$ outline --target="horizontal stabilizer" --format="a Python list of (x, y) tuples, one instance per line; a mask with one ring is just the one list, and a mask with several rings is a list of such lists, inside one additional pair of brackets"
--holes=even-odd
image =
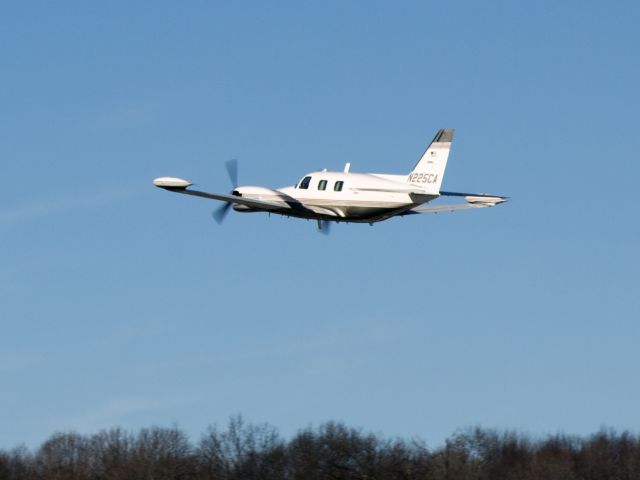
[(420, 206), (413, 209), (407, 211), (405, 214), (417, 214), (440, 213), (451, 212), (461, 210), (484, 208), (488, 207), (493, 205), (485, 204), (478, 204), (468, 203), (466, 204), (436, 205), (432, 206), (426, 205)]
[(468, 209), (492, 207), (507, 201), (509, 197), (481, 194), (471, 194), (452, 192), (440, 192), (444, 196), (463, 197), (467, 203), (462, 203), (447, 205), (431, 205), (425, 204), (414, 208), (406, 212), (408, 214), (419, 214), (430, 213), (449, 212)]
[(484, 204), (490, 206), (492, 206), (508, 201), (510, 197), (496, 195), (492, 195), (477, 193), (447, 192), (444, 191), (440, 192), (440, 196), (463, 197), (468, 203), (475, 204)]
[(466, 201), (471, 204), (483, 204), (493, 206), (504, 202), (508, 200), (504, 197), (494, 196), (464, 196)]

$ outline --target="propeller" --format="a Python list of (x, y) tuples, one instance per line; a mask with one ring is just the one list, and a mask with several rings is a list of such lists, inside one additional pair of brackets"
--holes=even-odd
[(218, 224), (222, 224), (222, 223), (226, 217), (231, 206), (231, 202), (225, 202), (223, 205), (212, 212), (212, 216), (214, 219)]
[(325, 235), (329, 235), (330, 231), (331, 222), (330, 221), (322, 220), (317, 220), (318, 230), (321, 233)]
[(234, 189), (238, 186), (238, 159), (232, 159), (225, 162), (225, 166), (227, 170), (231, 183)]
[[(232, 159), (225, 162), (225, 166), (231, 183), (234, 191), (238, 187), (238, 159)], [(232, 202), (225, 202), (218, 208), (212, 212), (212, 216), (218, 224), (222, 224), (228, 213), (232, 205)]]

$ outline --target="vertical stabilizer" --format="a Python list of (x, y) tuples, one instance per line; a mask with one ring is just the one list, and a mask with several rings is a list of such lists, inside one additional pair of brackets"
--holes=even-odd
[(448, 128), (439, 130), (435, 137), (410, 174), (408, 175), (407, 182), (431, 194), (439, 194), (452, 142), (454, 131), (452, 128)]

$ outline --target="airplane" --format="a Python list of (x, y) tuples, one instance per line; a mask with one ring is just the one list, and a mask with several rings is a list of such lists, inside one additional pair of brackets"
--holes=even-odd
[[(446, 128), (438, 131), (433, 140), (413, 168), (408, 174), (398, 175), (366, 173), (352, 173), (348, 162), (342, 172), (322, 170), (305, 174), (296, 185), (275, 189), (258, 186), (238, 186), (238, 160), (229, 160), (225, 164), (233, 189), (229, 194), (211, 193), (190, 189), (193, 184), (186, 180), (174, 177), (158, 177), (153, 182), (155, 186), (173, 192), (225, 202), (212, 215), (219, 224), (223, 222), (231, 207), (238, 212), (264, 212), (290, 217), (315, 220), (321, 233), (328, 233), (331, 222), (360, 223), (374, 224), (397, 216), (455, 211), (459, 210), (491, 207), (507, 201), (509, 197), (494, 195), (440, 191), (455, 129)], [(427, 205), (430, 201), (442, 197), (462, 197), (467, 202), (449, 205)]]

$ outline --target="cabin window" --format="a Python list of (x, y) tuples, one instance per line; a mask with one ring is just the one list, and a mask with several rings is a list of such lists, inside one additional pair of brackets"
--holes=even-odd
[(325, 189), (326, 191), (327, 184), (327, 180), (321, 180), (318, 185), (318, 190), (324, 191)]
[(311, 181), (312, 176), (306, 176), (308, 177), (304, 177), (299, 186), (300, 189), (308, 189)]
[(344, 181), (336, 181), (334, 185), (334, 191), (342, 191)]

